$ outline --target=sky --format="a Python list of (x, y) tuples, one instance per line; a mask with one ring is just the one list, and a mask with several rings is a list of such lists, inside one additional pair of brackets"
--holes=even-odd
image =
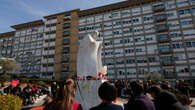
[(93, 8), (100, 6), (106, 5), (108, 4), (120, 2), (126, 0), (0, 0), (0, 33), (2, 33), (15, 30), (9, 27), (18, 24), (20, 24), (36, 20), (41, 19), (43, 19), (43, 16), (47, 16), (48, 15), (57, 13), (67, 11), (74, 9), (80, 8), (81, 10)]

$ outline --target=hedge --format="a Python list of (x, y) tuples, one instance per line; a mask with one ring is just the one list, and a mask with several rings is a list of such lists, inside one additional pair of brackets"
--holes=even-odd
[(20, 110), (22, 106), (22, 99), (21, 99), (17, 96), (12, 95), (8, 94), (9, 95), (0, 95), (0, 110)]

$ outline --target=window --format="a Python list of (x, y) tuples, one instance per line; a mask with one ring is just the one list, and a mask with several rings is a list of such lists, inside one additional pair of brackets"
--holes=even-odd
[(136, 59), (137, 63), (147, 63), (147, 58), (145, 57), (137, 57)]
[(143, 9), (143, 13), (147, 13), (152, 12), (152, 6), (151, 5), (147, 5), (142, 7)]
[(144, 42), (144, 37), (142, 37), (138, 36), (140, 37), (135, 37), (134, 40), (136, 42)]
[(190, 9), (182, 9), (184, 10), (179, 10), (179, 15), (191, 14), (190, 13)]
[(172, 19), (177, 18), (177, 12), (175, 11), (169, 11), (165, 14), (167, 14), (168, 19)]
[(134, 30), (134, 34), (139, 34), (143, 33), (143, 27), (141, 26), (137, 27), (134, 27), (133, 32)]
[(127, 58), (126, 61), (127, 64), (131, 64), (135, 63), (135, 59)]
[(179, 22), (177, 21), (169, 21), (168, 24), (169, 28), (172, 29), (179, 28)]
[(195, 8), (192, 8), (192, 13), (195, 13)]
[(151, 32), (155, 32), (155, 30), (154, 25), (144, 25), (144, 30), (146, 33)]
[(185, 42), (187, 48), (195, 47), (195, 42)]
[(86, 29), (86, 27), (79, 27), (79, 31), (82, 32), (80, 31), (85, 31)]
[(144, 23), (152, 22), (153, 20), (153, 16), (152, 15), (148, 15), (143, 17)]
[(86, 30), (89, 31), (95, 30), (95, 29), (94, 25), (90, 25), (86, 27)]
[(106, 56), (109, 55), (107, 56), (112, 55), (113, 55), (113, 50), (105, 50), (105, 51), (104, 55)]
[(113, 35), (121, 35), (122, 34), (122, 30), (120, 29), (115, 30), (113, 31)]
[(103, 19), (103, 15), (97, 15), (99, 16), (95, 16), (95, 22), (101, 22)]
[(46, 35), (52, 34), (56, 34), (56, 31), (48, 31), (50, 32), (46, 32)]
[(123, 49), (115, 49), (115, 55), (119, 54), (123, 54)]
[(130, 18), (128, 19), (126, 19), (122, 20), (122, 24), (124, 25), (128, 24), (132, 24), (130, 23), (132, 22)]
[(111, 40), (105, 40), (104, 45), (107, 46), (113, 45), (113, 41)]
[(189, 60), (190, 59), (195, 59), (195, 53), (188, 53)]
[(112, 14), (111, 13), (107, 13), (105, 14), (104, 15), (104, 20), (111, 20), (112, 18)]
[(112, 18), (119, 18), (120, 16), (120, 11), (117, 11), (112, 13)]
[(176, 61), (179, 60), (185, 60), (186, 58), (185, 54), (183, 53), (176, 53), (178, 54), (174, 54), (174, 58)]
[(62, 53), (67, 54), (71, 53), (70, 52), (70, 48), (68, 47), (63, 47), (62, 49)]
[(184, 48), (184, 47), (183, 43), (179, 42), (172, 44), (172, 48), (175, 49), (177, 49)]
[(132, 11), (132, 15), (137, 15), (141, 14), (141, 8), (133, 8)]
[(182, 36), (182, 35), (180, 31), (173, 31), (175, 32), (170, 32), (170, 34), (169, 34), (171, 38), (177, 38)]
[(86, 21), (88, 24), (91, 23), (95, 22), (94, 21), (94, 17), (88, 17)]
[(134, 25), (137, 24), (141, 24), (142, 23), (141, 18), (142, 17), (135, 17), (137, 18), (133, 18), (132, 21)]
[(112, 27), (112, 22), (105, 22), (104, 25), (104, 27)]
[(86, 23), (86, 18), (83, 18), (79, 19), (79, 24), (81, 25)]
[(132, 34), (133, 30), (132, 28), (125, 28), (124, 30), (123, 28), (123, 33), (124, 35), (128, 34)]
[(105, 31), (104, 34), (104, 36), (107, 36), (112, 35), (112, 31)]
[(104, 64), (107, 65), (114, 65), (114, 60), (112, 59), (105, 59), (104, 62), (105, 60)]
[(70, 57), (66, 55), (65, 57), (63, 54), (62, 58), (62, 62), (69, 62)]
[(169, 9), (175, 8), (176, 6), (175, 1), (168, 1), (166, 4), (166, 8)]
[(192, 19), (185, 19), (181, 20), (181, 25), (183, 26), (184, 25), (188, 25), (192, 24)]
[(46, 24), (46, 26), (47, 28), (52, 27), (58, 25), (55, 23), (51, 24)]
[(70, 39), (63, 39), (62, 43), (65, 45), (69, 45), (70, 43)]
[(119, 20), (113, 22), (113, 26), (121, 26), (122, 22)]
[(184, 37), (193, 36), (195, 35), (195, 29), (191, 29), (189, 30), (185, 30), (183, 31)]
[(187, 6), (188, 4), (188, 0), (177, 0), (177, 4), (179, 8), (180, 7)]
[(121, 13), (122, 17), (130, 16), (131, 15), (131, 11), (129, 9), (125, 9), (124, 11), (123, 9)]
[(120, 39), (114, 39), (114, 44), (120, 44)]
[(122, 43), (126, 43), (124, 44), (133, 43), (133, 38), (125, 38), (119, 42)]
[(126, 54), (130, 53), (134, 53), (134, 48), (126, 48), (125, 51)]

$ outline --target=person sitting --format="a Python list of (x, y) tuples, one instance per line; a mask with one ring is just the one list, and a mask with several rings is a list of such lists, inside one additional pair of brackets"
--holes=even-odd
[(148, 92), (150, 93), (154, 100), (153, 100), (155, 104), (156, 110), (185, 110), (181, 103), (179, 102), (174, 94), (166, 90), (162, 90), (161, 88), (157, 86), (154, 86), (150, 88)]
[(89, 110), (123, 110), (123, 108), (119, 105), (113, 104), (112, 101), (114, 101), (116, 99), (117, 95), (117, 90), (115, 86), (114, 85), (114, 84), (108, 82), (104, 82), (103, 85), (102, 83), (98, 90), (98, 94), (102, 101), (103, 102), (99, 105), (95, 107), (93, 107)]
[(68, 78), (65, 82), (65, 84), (60, 85), (60, 87), (56, 97), (53, 99), (51, 103), (47, 104), (44, 108), (44, 110), (82, 110), (82, 108), (81, 104), (77, 103), (79, 102), (74, 102), (74, 100), (76, 92), (76, 85), (74, 81), (75, 80), (69, 79)]
[(130, 83), (131, 89), (131, 97), (128, 102), (125, 106), (125, 110), (156, 110), (154, 104), (150, 98), (149, 100), (149, 97), (145, 95), (144, 94), (144, 90), (142, 85), (135, 81), (134, 81)]

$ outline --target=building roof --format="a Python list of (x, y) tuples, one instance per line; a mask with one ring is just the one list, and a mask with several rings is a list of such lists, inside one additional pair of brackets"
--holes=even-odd
[(3, 37), (7, 37), (14, 36), (15, 35), (15, 31), (11, 31), (11, 32), (0, 33), (0, 38)]
[(30, 27), (41, 26), (39, 25), (44, 25), (44, 24), (43, 20), (38, 20), (34, 21), (25, 23), (12, 26), (11, 27), (17, 30), (17, 29), (21, 29)]
[(143, 4), (154, 2), (159, 1), (161, 0), (128, 0), (126, 1), (120, 2), (107, 5), (98, 7), (85, 10), (82, 10), (79, 14), (79, 16), (86, 16), (94, 14), (101, 13), (108, 11), (115, 10), (123, 8), (131, 7), (136, 6)]
[(44, 16), (44, 18), (56, 17), (56, 16), (68, 13), (75, 12), (76, 11), (80, 11), (80, 9), (76, 9), (68, 11), (67, 11), (54, 14), (48, 15), (49, 16)]

